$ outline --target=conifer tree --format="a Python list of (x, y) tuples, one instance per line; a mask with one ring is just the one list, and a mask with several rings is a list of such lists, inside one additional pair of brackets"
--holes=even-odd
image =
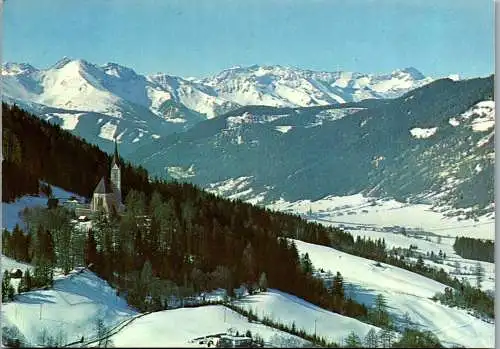
[(362, 344), (360, 339), (358, 335), (353, 331), (351, 331), (348, 336), (345, 340), (345, 347), (350, 348), (357, 348), (361, 347)]
[(306, 253), (301, 255), (301, 265), (302, 269), (305, 274), (312, 274), (313, 272), (313, 266), (308, 253), (306, 251)]
[(474, 271), (475, 272), (476, 280), (476, 286), (479, 290), (481, 287), (481, 285), (484, 279), (484, 269), (481, 263), (478, 261), (476, 264)]
[(378, 337), (376, 331), (373, 329), (375, 328), (371, 328), (366, 335), (364, 339), (364, 345), (368, 348), (377, 348), (378, 346)]
[(375, 301), (374, 319), (376, 325), (384, 327), (388, 327), (389, 325), (389, 315), (387, 311), (387, 303), (385, 298), (382, 294), (378, 294)]
[(9, 272), (5, 270), (3, 275), (2, 282), (2, 302), (7, 302), (13, 299), (14, 295), (14, 289), (12, 285), (11, 284), (11, 280)]
[(32, 288), (32, 279), (31, 274), (29, 269), (27, 269), (22, 277), (18, 286), (18, 293), (27, 292), (31, 290)]

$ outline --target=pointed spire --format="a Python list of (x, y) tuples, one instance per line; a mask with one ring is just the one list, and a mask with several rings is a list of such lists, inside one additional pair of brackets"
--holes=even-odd
[(120, 166), (119, 156), (118, 152), (117, 143), (117, 139), (115, 135), (114, 140), (115, 147), (114, 154), (112, 164), (112, 168), (116, 163), (116, 165)]

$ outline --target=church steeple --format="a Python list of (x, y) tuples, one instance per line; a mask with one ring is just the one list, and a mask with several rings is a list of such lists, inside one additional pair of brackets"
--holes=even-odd
[(113, 159), (112, 161), (110, 175), (111, 185), (116, 196), (116, 198), (119, 204), (123, 203), (122, 202), (121, 189), (121, 173), (119, 156), (118, 152), (116, 136), (115, 139), (115, 149)]
[(115, 136), (114, 141), (115, 147), (114, 154), (111, 167), (113, 168), (116, 164), (117, 167), (120, 167), (119, 154), (118, 155), (117, 141)]

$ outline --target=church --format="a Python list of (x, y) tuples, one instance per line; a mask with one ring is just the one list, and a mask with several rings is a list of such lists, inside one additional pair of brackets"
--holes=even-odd
[(109, 214), (113, 212), (118, 213), (123, 212), (124, 208), (125, 208), (122, 202), (121, 183), (121, 164), (119, 159), (117, 143), (115, 138), (115, 147), (114, 154), (111, 165), (109, 178), (105, 176), (101, 178), (94, 191), (90, 205), (90, 209), (92, 213), (103, 211)]

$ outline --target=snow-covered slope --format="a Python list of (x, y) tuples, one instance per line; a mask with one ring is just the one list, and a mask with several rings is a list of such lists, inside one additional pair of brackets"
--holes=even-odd
[(248, 329), (253, 335), (258, 334), (266, 341), (278, 346), (283, 341), (290, 339), (296, 344), (306, 344), (304, 340), (286, 333), (261, 324), (249, 322), (247, 318), (223, 306), (214, 305), (194, 308), (183, 308), (156, 312), (137, 319), (117, 334), (110, 338), (116, 347), (200, 347), (197, 341), (192, 340), (196, 338), (228, 332), (229, 328), (245, 334)]
[(2, 327), (15, 325), (30, 345), (40, 345), (42, 333), (46, 330), (46, 336), (57, 338), (64, 344), (80, 340), (83, 335), (87, 339), (96, 336), (96, 319), (101, 318), (107, 327), (111, 327), (138, 314), (129, 307), (124, 300), (116, 295), (116, 291), (110, 287), (107, 283), (88, 270), (78, 271), (74, 270), (68, 276), (56, 276), (53, 289), (32, 291), (18, 295), (14, 301), (3, 304), (1, 309)]
[(424, 77), (420, 72), (413, 68), (398, 70), (386, 75), (378, 75), (347, 72), (322, 72), (279, 66), (261, 66), (256, 65), (248, 67), (237, 67), (225, 70), (215, 76), (199, 81), (213, 88), (220, 97), (242, 105), (261, 105), (285, 107), (324, 105), (355, 101), (370, 98), (389, 98), (396, 97), (410, 90), (428, 83), (433, 79)]
[(364, 338), (368, 331), (372, 328), (377, 331), (381, 330), (376, 327), (362, 322), (358, 320), (325, 310), (302, 299), (278, 290), (270, 289), (269, 291), (245, 297), (244, 299), (235, 302), (235, 304), (253, 312), (261, 318), (267, 317), (279, 323), (283, 323), (292, 326), (294, 323), (297, 329), (304, 329), (306, 333), (313, 334), (316, 332), (318, 336), (323, 337), (330, 341), (343, 344), (345, 339), (353, 330), (360, 338)]
[(30, 269), (31, 271), (32, 267), (30, 264), (22, 262), (17, 261), (11, 258), (7, 257), (2, 254), (0, 255), (1, 269), (3, 275), (3, 271), (7, 270), (9, 271), (13, 269), (20, 269), (24, 272), (29, 269)]
[[(14, 202), (6, 203), (2, 201), (2, 227), (11, 230), (18, 224), (22, 227), (22, 220), (19, 215), (24, 208), (31, 208), (39, 206), (46, 207), (48, 198), (41, 195), (37, 196), (27, 195), (16, 199)], [(60, 203), (61, 203), (73, 196), (79, 200), (83, 200), (84, 198), (76, 194), (66, 191), (58, 186), (51, 186), (52, 188), (53, 197), (58, 199)]]
[[(235, 331), (245, 334), (248, 329), (276, 347), (286, 342), (290, 346), (307, 344), (305, 340), (289, 334), (258, 323), (252, 323), (245, 317), (224, 306), (204, 306), (196, 308), (183, 308), (147, 314), (139, 314), (128, 306), (105, 281), (86, 269), (73, 270), (68, 276), (56, 275), (53, 289), (35, 290), (18, 295), (14, 301), (3, 304), (1, 311), (2, 327), (16, 327), (27, 344), (31, 346), (42, 345), (42, 336), (45, 332), (45, 340), (51, 337), (63, 345), (76, 342), (84, 336), (84, 343), (95, 347), (97, 338), (96, 319), (102, 319), (107, 330), (112, 335), (110, 339), (115, 347), (200, 347), (195, 338)], [(24, 270), (30, 266), (2, 256), (2, 268), (6, 270), (18, 267)], [(285, 312), (288, 304), (282, 304)], [(293, 306), (293, 302), (288, 303)]]
[(443, 292), (445, 285), (411, 272), (382, 263), (380, 267), (373, 261), (341, 252), (332, 248), (316, 245), (294, 240), (300, 253), (308, 253), (314, 266), (335, 273), (339, 271), (344, 278), (347, 293), (357, 300), (372, 306), (378, 293), (385, 296), (391, 314), (401, 321), (407, 311), (411, 321), (417, 324), (419, 328), (429, 330), (436, 334), (442, 342), (448, 346), (459, 345), (467, 347), (494, 347), (495, 325), (480, 320), (470, 315), (464, 310), (448, 307), (428, 299), (438, 292)]

